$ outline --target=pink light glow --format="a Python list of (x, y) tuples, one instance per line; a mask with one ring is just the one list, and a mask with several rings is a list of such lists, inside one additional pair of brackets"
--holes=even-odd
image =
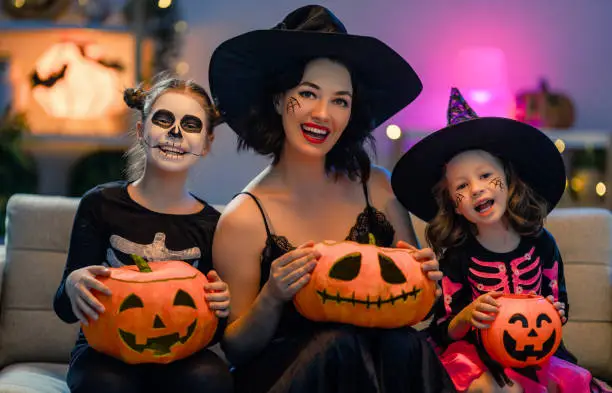
[(491, 100), (492, 96), (492, 95), (489, 91), (483, 90), (472, 90), (469, 97), (470, 101), (470, 102), (474, 102), (482, 104), (487, 102)]
[(480, 116), (510, 116), (509, 109), (513, 100), (508, 85), (508, 74), (505, 54), (499, 48), (489, 47), (469, 47), (459, 50), (454, 62), (452, 83), (461, 91)]

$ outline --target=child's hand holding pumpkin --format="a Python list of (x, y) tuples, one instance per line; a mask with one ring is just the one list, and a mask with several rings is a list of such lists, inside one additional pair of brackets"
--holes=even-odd
[(558, 312), (561, 318), (562, 323), (566, 323), (567, 319), (565, 315), (565, 304), (561, 302), (555, 301), (554, 296), (550, 295), (545, 298), (551, 303), (552, 303), (555, 308)]
[(504, 294), (500, 292), (489, 292), (478, 297), (469, 305), (461, 311), (461, 316), (466, 322), (479, 329), (486, 329), (490, 327), (490, 323), (494, 320), (498, 311), (499, 304), (494, 300)]
[(209, 283), (205, 285), (205, 290), (207, 293), (205, 296), (209, 306), (219, 318), (226, 318), (230, 312), (230, 293), (228, 285), (223, 281), (221, 279), (215, 270), (210, 270), (207, 276)]
[(94, 320), (98, 319), (99, 314), (105, 311), (103, 306), (89, 290), (94, 289), (110, 296), (111, 292), (109, 288), (96, 279), (96, 276), (110, 276), (110, 270), (102, 265), (94, 265), (75, 270), (69, 274), (66, 280), (66, 286), (65, 290), (71, 302), (72, 311), (79, 321), (85, 325), (89, 325), (88, 317)]

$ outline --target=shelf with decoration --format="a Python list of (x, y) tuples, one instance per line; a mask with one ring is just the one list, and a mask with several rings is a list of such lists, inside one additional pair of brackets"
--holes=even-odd
[(181, 16), (179, 0), (140, 1), (130, 0), (117, 3), (106, 0), (56, 0), (44, 2), (1, 0), (0, 31), (4, 35), (0, 45), (0, 113), (8, 112), (18, 114), (26, 119), (19, 146), (35, 163), (38, 180), (37, 193), (67, 195), (70, 191), (70, 173), (90, 157), (112, 157), (107, 162), (111, 167), (132, 142), (126, 132), (132, 128), (134, 119), (123, 102), (122, 92), (124, 88), (147, 80), (160, 70), (175, 69), (178, 75), (188, 71), (188, 66), (179, 59), (182, 38), (189, 28)]

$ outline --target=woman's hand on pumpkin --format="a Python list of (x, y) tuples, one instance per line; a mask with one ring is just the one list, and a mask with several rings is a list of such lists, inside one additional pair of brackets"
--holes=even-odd
[(95, 276), (102, 276), (106, 277), (110, 276), (110, 270), (104, 266), (100, 265), (95, 265), (78, 269), (70, 273), (66, 279), (65, 290), (71, 302), (72, 311), (81, 323), (85, 325), (89, 325), (89, 319), (97, 320), (100, 313), (105, 311), (104, 307), (100, 301), (90, 292), (92, 288), (106, 295), (111, 295), (110, 289), (99, 281)]
[(480, 296), (476, 299), (462, 311), (464, 320), (465, 320), (473, 326), (479, 329), (486, 329), (490, 327), (490, 323), (495, 319), (498, 312), (499, 303), (495, 299), (504, 294), (500, 292), (490, 292)]
[(550, 295), (545, 298), (555, 307), (555, 308), (558, 312), (561, 318), (563, 324), (564, 323), (568, 320), (567, 319), (565, 315), (565, 304), (561, 302), (555, 301), (554, 296)]
[[(410, 249), (416, 261), (422, 262), (422, 269), (429, 279), (433, 281), (440, 281), (443, 277), (443, 273), (439, 269), (439, 263), (432, 249), (430, 248), (419, 249), (408, 243), (400, 240), (395, 247), (399, 248)], [(436, 296), (441, 296), (441, 289), (437, 286), (436, 292)]]
[(209, 282), (204, 288), (207, 293), (206, 293), (205, 297), (211, 310), (220, 318), (225, 318), (229, 316), (230, 310), (230, 293), (228, 285), (223, 281), (215, 270), (208, 271), (207, 277)]
[(310, 279), (310, 274), (315, 267), (318, 259), (322, 254), (313, 248), (314, 242), (310, 241), (301, 245), (294, 250), (286, 253), (272, 262), (268, 283), (272, 296), (281, 303), (291, 300), (298, 291), (307, 284)]

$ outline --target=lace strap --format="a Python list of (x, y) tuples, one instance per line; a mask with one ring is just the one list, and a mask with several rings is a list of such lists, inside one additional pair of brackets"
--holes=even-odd
[(258, 208), (259, 209), (263, 219), (265, 227), (268, 237), (272, 236), (271, 235), (271, 232), (269, 228), (268, 221), (267, 221), (265, 213), (261, 204), (259, 200), (256, 196), (249, 192), (244, 191), (234, 195), (234, 199), (237, 195), (244, 194), (249, 195), (255, 202), (257, 204)]

